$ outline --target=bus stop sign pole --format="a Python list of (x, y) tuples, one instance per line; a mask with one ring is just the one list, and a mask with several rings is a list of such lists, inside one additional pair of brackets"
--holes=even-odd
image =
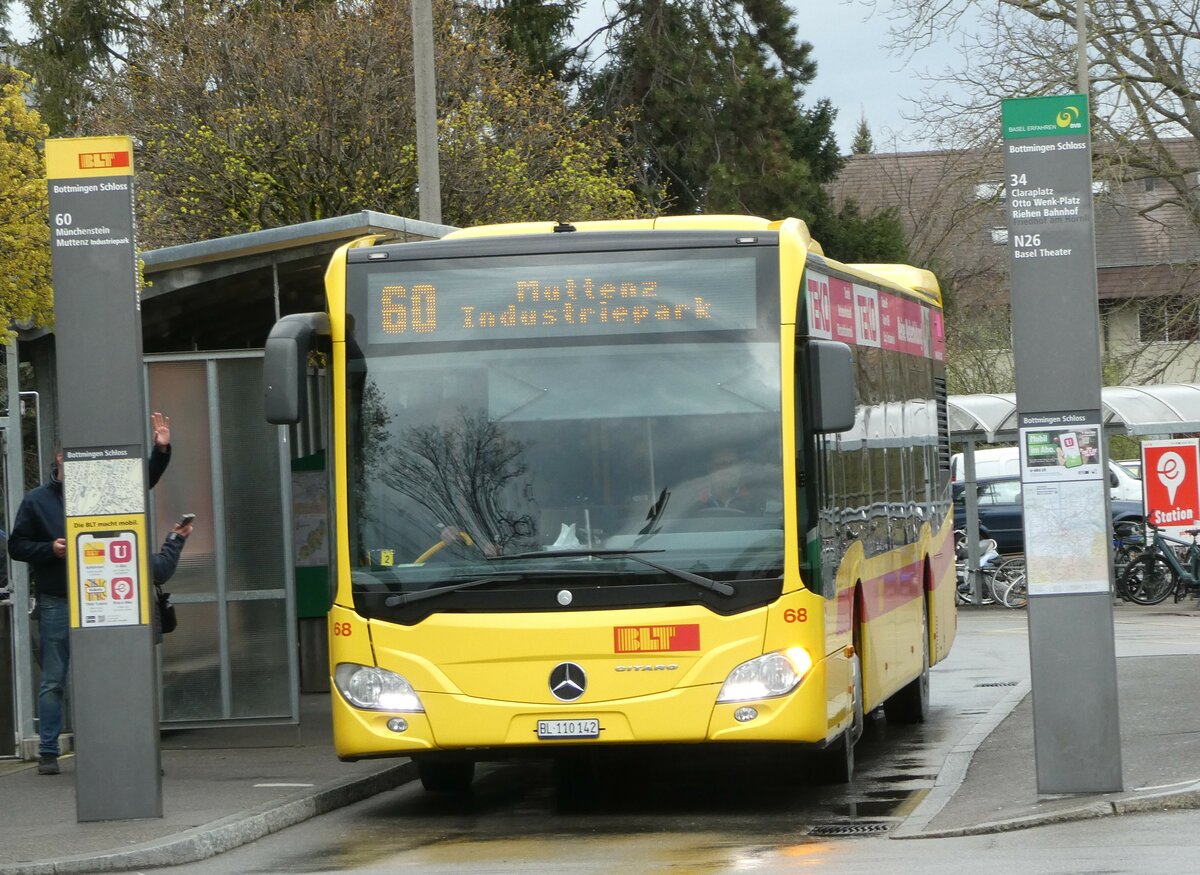
[(1037, 791), (1041, 795), (1121, 791), (1122, 777), (1112, 603), (1112, 568), (1107, 456), (1103, 443), (1098, 301), (1093, 221), (1088, 97), (1084, 94), (1003, 100), (1002, 107), (1011, 274), (1014, 362), (1020, 450)]
[(66, 525), (72, 692), (75, 740), (77, 818), (82, 821), (162, 817), (158, 707), (146, 514), (146, 409), (143, 384), (141, 327), (134, 236), (132, 143), (127, 136), (47, 140), (46, 149), (56, 326), (57, 389), (63, 458), (62, 476)]

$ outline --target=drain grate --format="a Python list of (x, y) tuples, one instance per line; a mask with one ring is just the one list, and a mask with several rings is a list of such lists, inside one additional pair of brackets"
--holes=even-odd
[(856, 823), (854, 824), (836, 824), (816, 826), (808, 830), (808, 835), (820, 837), (849, 837), (863, 835), (883, 834), (889, 831), (891, 827), (889, 824), (877, 823)]
[(980, 683), (975, 686), (981, 688), (994, 687), (1014, 687), (1018, 685), (1018, 681), (1009, 681), (1005, 682), (996, 682)]

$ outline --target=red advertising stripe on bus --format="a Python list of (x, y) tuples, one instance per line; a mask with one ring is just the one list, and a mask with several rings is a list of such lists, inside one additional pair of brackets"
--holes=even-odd
[[(921, 597), (924, 590), (924, 563), (922, 559), (880, 576), (862, 581), (863, 600), (861, 622), (869, 622)], [(847, 589), (837, 594), (835, 632), (843, 632), (850, 628), (853, 612), (854, 589)]]
[(907, 604), (920, 597), (923, 591), (923, 562), (919, 561), (889, 572), (883, 576), (863, 581), (863, 620), (868, 621), (884, 615), (897, 608)]
[(670, 652), (677, 651), (698, 651), (700, 647), (700, 632), (698, 623), (684, 625), (663, 625), (614, 627), (614, 653)]
[(854, 287), (850, 282), (836, 277), (830, 277), (829, 282), (832, 322), (832, 339), (842, 342), (852, 346), (856, 344), (856, 331), (854, 301)]
[(945, 361), (945, 338), (942, 311), (930, 307), (931, 341), (932, 359), (941, 362)]

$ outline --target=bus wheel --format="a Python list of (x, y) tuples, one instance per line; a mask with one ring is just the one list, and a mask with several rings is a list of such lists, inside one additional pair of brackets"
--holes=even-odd
[(928, 714), (929, 705), (930, 659), (928, 609), (924, 607), (922, 617), (922, 628), (923, 660), (920, 675), (888, 699), (885, 705), (885, 714), (890, 723), (913, 724), (924, 722)]
[(417, 761), (417, 768), (422, 785), (427, 792), (461, 794), (469, 791), (474, 777), (475, 763), (469, 760), (433, 760), (421, 757)]

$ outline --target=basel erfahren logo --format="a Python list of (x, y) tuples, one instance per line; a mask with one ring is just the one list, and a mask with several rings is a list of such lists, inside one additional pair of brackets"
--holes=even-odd
[(566, 662), (558, 665), (552, 670), (549, 680), (550, 691), (556, 698), (562, 701), (573, 701), (579, 698), (585, 692), (587, 684), (586, 674), (580, 666), (574, 663)]
[(1056, 121), (1058, 127), (1063, 128), (1068, 127), (1077, 122), (1080, 116), (1080, 111), (1077, 107), (1069, 105), (1062, 111), (1057, 114)]

